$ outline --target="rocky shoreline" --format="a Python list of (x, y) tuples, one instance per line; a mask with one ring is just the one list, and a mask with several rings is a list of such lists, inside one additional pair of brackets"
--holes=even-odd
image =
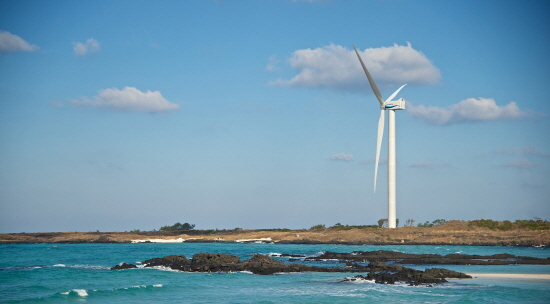
[[(471, 278), (471, 276), (458, 272), (441, 268), (431, 268), (424, 271), (408, 268), (401, 265), (388, 264), (375, 259), (366, 265), (361, 265), (348, 258), (356, 254), (340, 254), (339, 261), (345, 263), (346, 267), (329, 267), (309, 266), (302, 264), (286, 264), (264, 255), (256, 254), (248, 260), (240, 261), (239, 257), (227, 254), (217, 253), (197, 253), (189, 260), (183, 255), (171, 255), (159, 258), (148, 259), (142, 262), (143, 267), (166, 267), (174, 270), (190, 272), (238, 272), (247, 271), (259, 275), (271, 275), (277, 273), (304, 272), (367, 273), (343, 279), (342, 282), (361, 280), (370, 280), (380, 284), (394, 284), (399, 281), (412, 286), (438, 284), (447, 282), (446, 278)], [(138, 268), (138, 265), (122, 263), (111, 268), (111, 270), (120, 270)], [(319, 261), (329, 257), (335, 257), (330, 252), (319, 257), (305, 259), (305, 261)], [(378, 257), (383, 256), (384, 252), (379, 252)]]
[(379, 251), (355, 251), (351, 253), (344, 253), (326, 252), (317, 257), (304, 257), (306, 261), (311, 260), (319, 261), (326, 260), (335, 260), (344, 261), (348, 263), (353, 262), (364, 262), (364, 261), (396, 264), (409, 265), (516, 265), (520, 264), (537, 265), (550, 265), (550, 257), (545, 259), (525, 256), (517, 256), (509, 254), (498, 254), (486, 256), (476, 255), (452, 254), (445, 255), (433, 254), (411, 254), (393, 251), (377, 250)]
[[(111, 270), (120, 270), (136, 268), (161, 267), (166, 267), (174, 270), (190, 272), (239, 272), (246, 271), (259, 275), (271, 275), (277, 273), (304, 272), (362, 273), (356, 276), (343, 278), (342, 282), (347, 282), (361, 280), (368, 280), (380, 284), (394, 284), (398, 282), (402, 282), (412, 286), (438, 284), (446, 282), (448, 278), (472, 278), (466, 274), (442, 268), (428, 268), (423, 271), (410, 268), (402, 265), (514, 265), (518, 264), (541, 265), (550, 265), (550, 257), (545, 259), (507, 254), (498, 254), (485, 256), (479, 255), (451, 254), (446, 255), (432, 254), (411, 254), (392, 251), (377, 250), (379, 251), (356, 251), (349, 253), (325, 252), (319, 256), (311, 257), (294, 254), (280, 254), (276, 257), (288, 258), (289, 263), (284, 263), (266, 255), (256, 254), (248, 260), (242, 261), (237, 256), (220, 253), (196, 253), (190, 260), (183, 255), (172, 255), (145, 260), (139, 265), (123, 263), (112, 267)], [(328, 260), (335, 261), (342, 266), (330, 267), (310, 266), (303, 264), (310, 262), (323, 262)]]

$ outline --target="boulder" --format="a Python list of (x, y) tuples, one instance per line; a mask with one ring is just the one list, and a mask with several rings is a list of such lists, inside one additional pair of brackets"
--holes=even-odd
[(123, 263), (110, 268), (112, 270), (121, 270), (126, 269), (137, 268), (137, 266), (133, 264), (129, 264)]
[(432, 276), (436, 278), (472, 278), (472, 277), (464, 273), (459, 272), (441, 268), (427, 268), (429, 269), (425, 269), (425, 273)]
[(146, 267), (150, 267), (161, 266), (168, 267), (172, 269), (183, 270), (185, 266), (190, 264), (190, 260), (189, 260), (183, 255), (170, 255), (160, 258), (156, 258), (143, 261), (143, 263)]

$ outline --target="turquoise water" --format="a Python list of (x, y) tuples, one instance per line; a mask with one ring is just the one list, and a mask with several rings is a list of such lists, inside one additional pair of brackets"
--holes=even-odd
[[(381, 250), (395, 250), (408, 253), (433, 253), (442, 254), (455, 253), (488, 255), (500, 253), (546, 258), (550, 257), (550, 250), (545, 248), (457, 246), (377, 246), (256, 244), (210, 243), (186, 243), (167, 244), (145, 243), (141, 244), (64, 244), (0, 245), (0, 303), (54, 303), (77, 302), (102, 303), (375, 303), (383, 301), (391, 303), (550, 303), (550, 280), (491, 279), (483, 278), (456, 280), (433, 287), (411, 287), (404, 284), (392, 285), (382, 285), (369, 282), (340, 282), (350, 274), (334, 273), (297, 273), (262, 276), (245, 273), (188, 273), (163, 269), (147, 268), (112, 271), (108, 268), (123, 262), (135, 264), (146, 259), (173, 254), (183, 254), (189, 257), (198, 252), (225, 253), (239, 256), (242, 260), (250, 258), (254, 253), (271, 254), (281, 253), (317, 255), (324, 251), (343, 252)], [(491, 272), (498, 273), (550, 273), (550, 266), (515, 265), (505, 266), (467, 266), (443, 266), (446, 268), (471, 273)], [(420, 270), (433, 266), (414, 266)], [(328, 260), (324, 266), (336, 265)], [(276, 258), (287, 263), (286, 258)]]

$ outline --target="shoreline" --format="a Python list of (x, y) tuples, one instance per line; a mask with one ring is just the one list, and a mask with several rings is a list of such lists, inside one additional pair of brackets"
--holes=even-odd
[(159, 231), (96, 232), (47, 232), (25, 233), (6, 233), (0, 234), (0, 244), (79, 243), (142, 243), (155, 242), (178, 243), (182, 242), (211, 243), (231, 243), (266, 242), (284, 244), (326, 244), (349, 245), (439, 245), (462, 246), (502, 246), (525, 247), (550, 247), (550, 230), (533, 230), (522, 228), (504, 231), (474, 226), (465, 221), (450, 221), (445, 224), (432, 227), (420, 227), (408, 226), (391, 229), (374, 227), (333, 227), (321, 229), (301, 229), (297, 230), (283, 229), (253, 229), (213, 230)]
[(178, 238), (176, 239), (143, 239), (117, 240), (72, 240), (50, 241), (41, 240), (39, 241), (10, 241), (0, 240), (0, 245), (5, 244), (5, 245), (58, 244), (137, 244), (160, 243), (239, 243), (243, 244), (250, 243), (292, 244), (303, 245), (336, 245), (359, 246), (363, 245), (380, 246), (396, 246), (394, 245), (405, 246), (457, 246), (508, 247), (541, 248), (550, 247), (550, 244), (546, 245), (538, 244), (518, 244), (496, 243), (483, 243), (483, 242), (469, 243), (418, 242), (397, 243), (383, 242), (358, 242), (340, 241), (336, 242), (332, 241), (325, 242), (321, 241), (302, 240), (294, 241), (281, 240), (281, 241), (276, 240), (268, 241), (260, 239), (226, 240), (198, 239), (193, 238), (187, 239)]

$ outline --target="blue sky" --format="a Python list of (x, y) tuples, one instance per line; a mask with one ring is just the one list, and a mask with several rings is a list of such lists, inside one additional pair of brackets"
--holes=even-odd
[[(470, 220), (484, 218), (503, 220), (550, 218), (550, 162), (548, 82), (550, 78), (549, 3), (542, 1), (277, 1), (0, 1), (0, 232), (149, 230), (177, 222), (195, 223), (197, 229), (268, 228), (308, 228), (317, 224), (372, 224), (387, 216), (387, 165), (381, 161), (377, 192), (373, 193), (374, 162), (379, 106), (351, 46), (357, 46), (385, 98), (404, 83), (409, 84), (398, 94), (407, 100), (407, 110), (397, 112), (397, 219), (421, 222), (442, 219)], [(382, 158), (387, 155), (387, 140), (383, 141)]]

